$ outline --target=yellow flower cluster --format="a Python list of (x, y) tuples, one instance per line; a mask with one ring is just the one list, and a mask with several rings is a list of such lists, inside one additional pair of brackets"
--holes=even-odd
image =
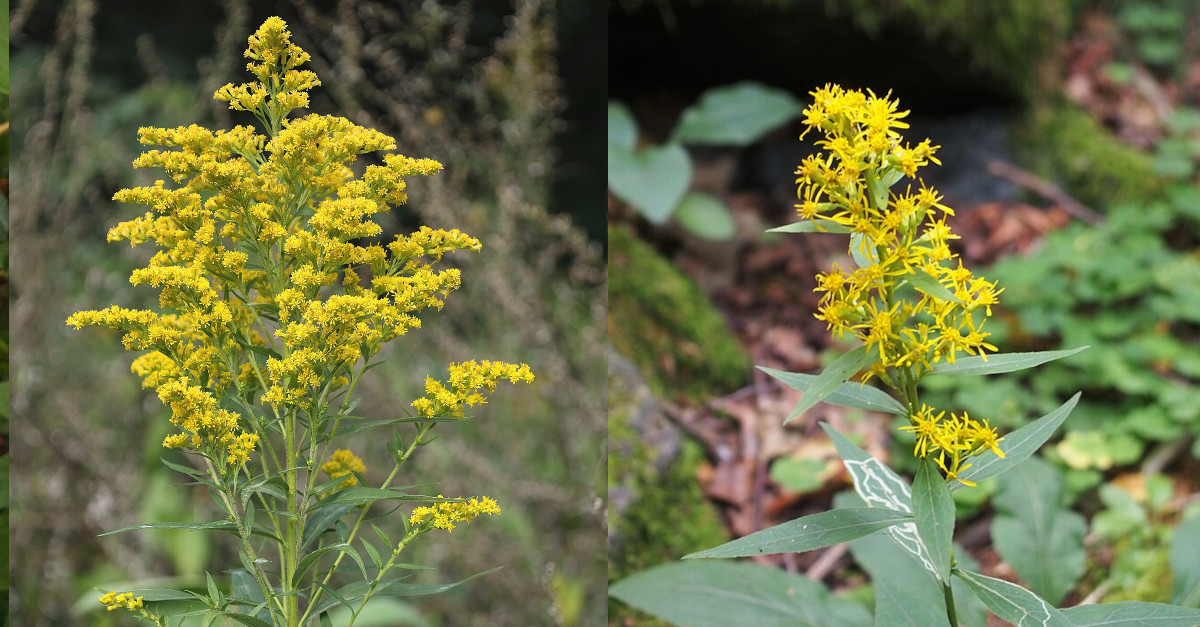
[(440, 502), (427, 507), (423, 506), (415, 508), (410, 517), (410, 525), (417, 526), (427, 524), (431, 527), (445, 529), (451, 532), (455, 527), (454, 522), (465, 522), (470, 523), (472, 519), (482, 514), (497, 515), (502, 512), (494, 499), (482, 497), (463, 502)]
[(964, 462), (969, 458), (989, 449), (1001, 458), (1005, 456), (998, 444), (1001, 439), (995, 429), (990, 426), (987, 420), (980, 422), (974, 420), (965, 412), (960, 416), (952, 414), (946, 419), (944, 411), (938, 412), (923, 404), (921, 410), (909, 417), (910, 424), (899, 429), (914, 433), (917, 437), (913, 455), (922, 459), (936, 454), (936, 461), (949, 480), (956, 480), (973, 487), (975, 482), (961, 479), (957, 476), (972, 465)]
[[(158, 249), (146, 266), (132, 272), (131, 283), (160, 289), (159, 311), (112, 308), (74, 313), (67, 322), (77, 328), (93, 324), (120, 330), (127, 350), (147, 351), (131, 368), (172, 409), (172, 421), (182, 431), (167, 437), (163, 445), (189, 449), (236, 466), (245, 461), (267, 434), (270, 418), (234, 408), (269, 403), (275, 417), (305, 414), (315, 422), (325, 415), (325, 405), (367, 366), (384, 343), (421, 326), (420, 313), (442, 307), (444, 299), (462, 284), (459, 270), (432, 268), (448, 251), (480, 249), (480, 241), (459, 231), (423, 227), (384, 246), (369, 240), (383, 232), (373, 217), (407, 200), (405, 176), (436, 174), (442, 166), (436, 161), (389, 154), (356, 178), (350, 167), (359, 154), (396, 149), (394, 138), (335, 116), (288, 114), (308, 104), (308, 90), (321, 83), (311, 71), (299, 69), (310, 56), (292, 43), (284, 21), (272, 16), (249, 38), (248, 67), (258, 81), (218, 89), (213, 97), (257, 116), (266, 134), (246, 125), (216, 132), (196, 125), (138, 129), (141, 143), (158, 146), (135, 159), (135, 167), (161, 167), (173, 181), (121, 190), (113, 196), (119, 202), (146, 205), (151, 211), (111, 228), (108, 240), (155, 244)], [(453, 391), (435, 393), (421, 405), (432, 415), (453, 414), (462, 403), (482, 402), (477, 389), (493, 389), (495, 377), (531, 380), (527, 367), (509, 372), (506, 365), (486, 363), (452, 378)]]
[(366, 466), (361, 458), (348, 449), (337, 449), (326, 463), (321, 466), (321, 470), (333, 480), (344, 476), (348, 477), (339, 485), (339, 489), (358, 485), (358, 480), (353, 473), (364, 474), (366, 470)]
[[(892, 192), (890, 188), (904, 177), (914, 177), (919, 168), (933, 161), (937, 147), (926, 140), (915, 146), (902, 143), (897, 129), (906, 128), (907, 111), (897, 111), (897, 101), (832, 85), (812, 92), (814, 102), (804, 112), (807, 130), (819, 130), (825, 137), (816, 143), (829, 152), (806, 157), (798, 168), (798, 213), (802, 218), (815, 221), (818, 228), (852, 233), (851, 251), (860, 266), (850, 271), (835, 264), (830, 271), (818, 275), (817, 291), (822, 293), (817, 316), (838, 336), (849, 330), (879, 354), (874, 375), (889, 367), (911, 367), (917, 377), (943, 358), (952, 363), (960, 352), (976, 355), (995, 350), (973, 313), (981, 309), (989, 316), (1001, 290), (963, 267), (949, 248), (949, 240), (956, 239), (945, 222), (945, 216), (953, 214), (936, 191), (919, 181), (917, 191)], [(896, 298), (896, 290), (906, 283), (921, 293), (917, 302)]]
[(143, 597), (139, 596), (135, 598), (131, 592), (118, 594), (114, 592), (108, 592), (98, 599), (100, 603), (106, 605), (108, 611), (124, 608), (133, 611), (139, 611), (143, 609)]
[(519, 365), (485, 360), (480, 363), (473, 361), (451, 364), (448, 369), (449, 373), (449, 389), (442, 382), (426, 377), (425, 396), (410, 403), (422, 417), (463, 417), (462, 405), (472, 406), (486, 402), (483, 391), (493, 392), (501, 379), (507, 379), (514, 384), (519, 381), (532, 382), (534, 377), (527, 364)]
[[(863, 380), (876, 376), (901, 393), (910, 409), (909, 424), (901, 428), (918, 436), (914, 454), (922, 459), (932, 454), (950, 481), (971, 465), (964, 460), (987, 449), (1003, 456), (997, 445), (1000, 438), (987, 421), (977, 422), (966, 414), (945, 416), (924, 405), (917, 411), (916, 382), (942, 359), (954, 364), (958, 353), (983, 356), (997, 348), (988, 342), (982, 325), (1002, 291), (996, 284), (974, 276), (950, 249), (949, 242), (956, 238), (944, 220), (954, 212), (942, 203), (942, 195), (916, 177), (918, 169), (931, 162), (938, 164), (936, 149), (928, 139), (914, 146), (903, 142), (898, 129), (907, 128), (907, 111), (898, 111), (898, 102), (875, 94), (828, 85), (811, 93), (814, 102), (804, 110), (806, 132), (816, 130), (824, 137), (816, 143), (826, 151), (805, 158), (797, 170), (798, 215), (812, 222), (815, 229), (851, 234), (850, 252), (857, 266), (851, 270), (834, 263), (830, 271), (818, 274), (816, 291), (821, 294), (817, 315), (837, 337), (849, 332), (864, 342), (873, 361)], [(915, 179), (902, 193), (891, 189), (904, 178)]]

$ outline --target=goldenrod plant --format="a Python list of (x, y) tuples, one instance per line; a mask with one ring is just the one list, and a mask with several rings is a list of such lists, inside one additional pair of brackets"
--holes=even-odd
[[(826, 424), (822, 425), (840, 454), (860, 500), (852, 504), (840, 499), (833, 510), (800, 518), (691, 555), (692, 560), (647, 571), (619, 582), (610, 590), (616, 598), (682, 625), (869, 625), (872, 618), (855, 603), (830, 594), (816, 582), (744, 564), (722, 564), (699, 558), (726, 558), (808, 551), (858, 539), (855, 555), (872, 576), (875, 590), (874, 625), (925, 627), (983, 625), (985, 607), (1002, 620), (1021, 627), (1095, 627), (1118, 624), (1190, 627), (1200, 624), (1200, 610), (1163, 604), (1130, 602), (1061, 609), (1023, 586), (982, 574), (953, 543), (956, 513), (952, 490), (967, 489), (1028, 459), (1059, 427), (1079, 401), (1079, 393), (1048, 414), (1002, 437), (983, 419), (926, 405), (920, 398), (920, 383), (926, 376), (989, 375), (1016, 371), (1072, 355), (1086, 348), (1028, 353), (997, 353), (984, 326), (1004, 289), (964, 268), (948, 245), (955, 237), (944, 220), (953, 211), (916, 175), (921, 167), (938, 162), (932, 142), (904, 143), (900, 131), (908, 126), (896, 99), (832, 85), (812, 91), (812, 103), (804, 110), (805, 133), (816, 131), (822, 152), (804, 159), (797, 171), (799, 221), (772, 231), (847, 233), (854, 268), (833, 267), (817, 276), (818, 310), (814, 313), (839, 338), (853, 337), (861, 343), (816, 375), (759, 369), (805, 394), (787, 419), (791, 420), (820, 402), (893, 414), (908, 421), (901, 429), (915, 434), (916, 473), (912, 483)], [(878, 380), (891, 394), (866, 384)]]
[[(163, 462), (210, 489), (224, 516), (211, 522), (154, 522), (124, 529), (218, 530), (236, 535), (241, 560), (224, 587), (210, 577), (206, 593), (161, 589), (105, 590), (100, 600), (110, 611), (124, 609), (158, 626), (180, 624), (155, 610), (157, 602), (190, 600), (203, 620), (271, 627), (330, 624), (334, 608), (349, 609), (351, 626), (373, 596), (428, 594), (457, 585), (414, 585), (395, 573), (415, 567), (398, 561), (405, 547), (428, 532), (501, 512), (493, 498), (432, 496), (393, 483), (416, 449), (433, 441), (438, 424), (464, 420), (466, 408), (482, 404), (500, 381), (532, 382), (529, 365), (486, 360), (451, 363), (445, 379), (426, 378), (425, 391), (397, 416), (373, 420), (354, 414), (355, 390), (385, 343), (422, 326), (421, 313), (438, 310), (461, 282), (459, 269), (433, 267), (447, 252), (480, 250), (480, 241), (459, 231), (425, 227), (383, 245), (372, 242), (383, 231), (372, 217), (406, 201), (406, 176), (436, 174), (443, 166), (434, 160), (387, 154), (357, 177), (349, 167), (360, 154), (396, 149), (393, 138), (336, 116), (292, 113), (308, 106), (308, 90), (321, 84), (314, 72), (300, 69), (310, 56), (292, 43), (284, 20), (272, 16), (249, 39), (247, 67), (257, 80), (220, 88), (213, 97), (254, 116), (259, 125), (214, 131), (198, 126), (139, 129), (140, 142), (165, 148), (145, 151), (133, 165), (162, 168), (172, 181), (118, 191), (114, 200), (150, 206), (148, 213), (110, 229), (108, 240), (158, 246), (147, 266), (133, 271), (131, 283), (160, 289), (159, 310), (106, 309), (76, 312), (67, 322), (77, 328), (91, 324), (123, 331), (125, 349), (142, 352), (131, 368), (170, 410), (174, 428), (162, 445), (189, 453), (196, 466)], [(336, 446), (346, 435), (365, 429), (382, 430), (391, 469), (376, 487), (366, 487), (368, 464), (353, 451)], [(394, 539), (374, 523), (376, 502), (418, 504), (404, 520), (404, 535)]]

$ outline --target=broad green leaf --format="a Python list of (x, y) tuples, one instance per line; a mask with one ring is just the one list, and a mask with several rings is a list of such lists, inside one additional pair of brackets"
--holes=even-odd
[(1064, 609), (1063, 614), (1070, 620), (1073, 627), (1195, 627), (1200, 624), (1200, 609), (1159, 603), (1127, 601), (1122, 602), (1088, 605)]
[[(971, 467), (959, 474), (960, 479), (975, 482), (1000, 474), (1027, 459), (1050, 438), (1075, 407), (1082, 394), (1077, 392), (1073, 397), (1058, 408), (1042, 417), (1004, 436), (998, 446), (1005, 455), (1004, 459), (989, 450), (973, 458)], [(955, 483), (950, 490), (958, 489), (962, 484)]]
[(1179, 524), (1172, 535), (1169, 558), (1173, 573), (1174, 583), (1173, 603), (1190, 607), (1200, 605), (1200, 517), (1193, 517)]
[(955, 569), (954, 573), (964, 581), (981, 601), (998, 617), (1017, 627), (1073, 627), (1071, 621), (1059, 610), (1033, 593), (1013, 583), (965, 570)]
[(1086, 350), (1090, 346), (1082, 346), (1067, 350), (1014, 353), (1002, 353), (983, 356), (974, 356), (959, 358), (953, 363), (943, 362), (937, 363), (929, 373), (933, 374), (974, 375), (988, 375), (1012, 372), (1031, 368), (1052, 361), (1064, 358)]
[(824, 627), (828, 626), (865, 627), (871, 624), (869, 615), (863, 606), (832, 596), (820, 583), (775, 569), (744, 563), (713, 561), (690, 561), (659, 566), (638, 573), (615, 583), (609, 589), (610, 596), (681, 627), (728, 627), (734, 625), (752, 625), (758, 627)]
[(1019, 465), (998, 479), (998, 492), (992, 501), (999, 513), (992, 522), (991, 533), (995, 547), (1032, 591), (1053, 604), (1061, 602), (1083, 574), (1086, 557), (1083, 544), (1086, 527), (1083, 517), (1062, 506), (1065, 488), (1061, 473), (1051, 465), (1035, 457)]
[(339, 504), (324, 506), (310, 514), (309, 518), (306, 520), (302, 537), (301, 549), (305, 548), (325, 531), (332, 528), (335, 522), (341, 518), (345, 513), (355, 506), (351, 504)]
[(111, 535), (133, 530), (146, 529), (196, 530), (212, 530), (227, 531), (232, 533), (236, 533), (236, 526), (231, 521), (215, 521), (211, 522), (166, 522), (146, 523), (123, 528), (101, 534), (100, 536)]
[(923, 540), (940, 581), (946, 583), (950, 581), (951, 548), (955, 519), (955, 505), (945, 481), (931, 459), (925, 459), (920, 462), (914, 481), (912, 496), (913, 516), (919, 536)]
[[(890, 468), (855, 445), (827, 424), (821, 423), (822, 427), (830, 437), (843, 460), (847, 473), (851, 476), (857, 493), (869, 507), (883, 508), (906, 514), (912, 514), (912, 501), (911, 488), (907, 482)], [(915, 521), (891, 526), (885, 531), (895, 543), (917, 559), (935, 579), (938, 572), (917, 530)]]
[[(917, 270), (911, 275), (907, 276), (907, 281), (916, 289), (927, 295), (939, 300), (957, 303), (963, 303), (963, 301), (956, 296), (947, 288), (940, 283), (937, 279), (921, 270)], [(956, 363), (964, 362), (968, 358), (958, 359)]]
[(857, 508), (832, 510), (799, 518), (743, 537), (713, 548), (693, 553), (683, 558), (727, 558), (771, 554), (809, 551), (849, 541), (902, 522), (912, 522), (912, 516), (882, 508)]
[(834, 392), (845, 382), (874, 360), (865, 344), (840, 356), (833, 362), (813, 380), (797, 405), (785, 420), (786, 424), (800, 415)]
[[(230, 598), (243, 602), (251, 607), (257, 607), (266, 603), (262, 589), (252, 574), (243, 569), (237, 569), (230, 572), (231, 591)], [(254, 612), (256, 616), (262, 617), (266, 616), (265, 609)]]
[(793, 96), (787, 92), (751, 82), (743, 82), (732, 85), (713, 88), (703, 93), (697, 103), (684, 111), (672, 135), (672, 140), (686, 143), (737, 146), (747, 146), (757, 141), (768, 132), (799, 116), (802, 111), (802, 104)]
[(637, 138), (637, 131), (636, 122), (626, 106), (622, 103), (617, 101), (608, 101), (608, 144), (629, 150), (633, 150), (636, 146)]
[(726, 240), (736, 234), (736, 227), (731, 213), (725, 203), (715, 196), (705, 193), (693, 192), (686, 194), (675, 210), (675, 217), (683, 228), (702, 238), (713, 240)]
[(818, 219), (814, 220), (805, 220), (766, 230), (769, 233), (826, 233), (845, 234), (851, 232), (851, 228), (836, 222), (825, 219)]
[[(889, 413), (903, 416), (907, 415), (907, 411), (901, 403), (886, 393), (873, 386), (850, 382), (838, 386), (823, 399), (826, 403), (835, 405)], [(815, 375), (787, 372), (757, 365), (758, 369), (794, 389), (806, 392), (819, 377)]]
[(636, 151), (611, 145), (608, 149), (608, 183), (614, 194), (634, 207), (649, 221), (656, 224), (665, 223), (683, 197), (691, 181), (692, 167), (689, 155), (680, 144), (668, 144), (663, 146), (647, 147)]
[[(882, 534), (874, 534), (852, 541), (849, 546), (854, 559), (870, 574), (875, 593), (875, 625), (894, 627), (949, 627), (941, 588), (915, 557)], [(862, 507), (861, 499), (853, 493), (845, 492), (835, 495), (834, 503), (837, 508)]]

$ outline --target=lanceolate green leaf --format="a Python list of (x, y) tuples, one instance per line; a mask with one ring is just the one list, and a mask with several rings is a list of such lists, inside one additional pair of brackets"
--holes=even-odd
[(845, 234), (851, 232), (851, 228), (840, 223), (825, 219), (818, 219), (814, 220), (805, 220), (766, 230), (769, 233), (826, 233)]
[(236, 526), (231, 521), (214, 521), (212, 522), (166, 522), (146, 523), (123, 528), (99, 534), (101, 536), (111, 535), (127, 531), (143, 529), (195, 530), (212, 530), (225, 531), (236, 533)]
[(220, 615), (240, 623), (249, 627), (273, 627), (271, 623), (259, 618), (228, 611), (221, 611)]
[(803, 397), (784, 422), (786, 424), (831, 394), (851, 377), (858, 373), (861, 369), (873, 361), (866, 345), (862, 345), (842, 355), (833, 362), (813, 380)]
[(1200, 609), (1157, 603), (1136, 602), (1131, 601), (1080, 606), (1063, 610), (1064, 615), (1070, 620), (1073, 627), (1195, 627), (1200, 624)]
[[(911, 275), (907, 277), (908, 283), (918, 290), (930, 296), (940, 300), (958, 303), (964, 302), (956, 296), (947, 288), (939, 283), (937, 279), (921, 270), (917, 270)], [(960, 362), (965, 360), (957, 360)]]
[[(454, 588), (472, 580), (500, 570), (497, 568), (475, 574), (460, 581), (446, 584), (408, 584), (403, 581), (406, 577), (386, 580), (380, 583), (375, 589), (374, 595), (395, 596), (419, 596), (437, 594)], [(349, 608), (357, 601), (363, 597), (370, 588), (367, 581), (359, 581), (351, 583), (336, 590), (327, 589), (333, 598), (327, 599), (318, 603), (311, 613), (316, 614), (327, 611), (336, 606), (344, 605)]]
[(332, 495), (321, 500), (314, 507), (319, 508), (337, 504), (346, 505), (360, 505), (382, 500), (422, 501), (431, 502), (442, 502), (451, 501), (455, 499), (438, 498), (425, 495), (416, 495), (403, 493), (388, 489), (361, 487), (349, 487), (338, 491)]
[(1015, 584), (973, 572), (956, 569), (954, 573), (965, 582), (982, 602), (998, 617), (1017, 627), (1073, 627), (1072, 622), (1059, 610), (1033, 593)]
[(1004, 353), (987, 355), (986, 360), (981, 356), (975, 356), (959, 358), (954, 363), (940, 362), (932, 369), (931, 374), (986, 375), (1012, 372), (1031, 368), (1052, 361), (1064, 358), (1086, 350), (1090, 346), (1083, 346), (1067, 350), (1015, 353)]
[[(824, 398), (824, 402), (835, 405), (891, 413), (905, 416), (908, 412), (901, 403), (886, 393), (872, 386), (851, 382), (847, 382), (837, 387)], [(757, 365), (758, 369), (794, 389), (806, 392), (817, 379), (816, 375), (787, 372)]]
[(942, 582), (949, 583), (950, 577), (951, 546), (955, 519), (955, 506), (945, 481), (931, 459), (921, 460), (914, 480), (912, 496), (913, 514), (918, 533), (928, 550), (937, 575)]
[[(1079, 401), (1081, 393), (1077, 393), (1057, 409), (1027, 425), (1004, 436), (998, 447), (1005, 453), (1005, 457), (1001, 458), (989, 450), (972, 459), (972, 466), (960, 474), (960, 478), (968, 481), (977, 482), (1000, 473), (1028, 458), (1049, 439), (1070, 413)], [(961, 484), (955, 483), (950, 490), (958, 489)]]
[(849, 541), (902, 522), (912, 522), (912, 516), (881, 508), (857, 508), (832, 510), (796, 519), (743, 537), (720, 546), (690, 554), (683, 558), (727, 558), (771, 554), (809, 551)]
[(610, 595), (624, 603), (641, 609), (680, 627), (727, 627), (735, 625), (762, 627), (866, 627), (871, 624), (870, 614), (861, 605), (834, 597), (820, 583), (775, 569), (751, 564), (704, 560), (668, 564), (646, 570), (617, 582), (609, 588)]

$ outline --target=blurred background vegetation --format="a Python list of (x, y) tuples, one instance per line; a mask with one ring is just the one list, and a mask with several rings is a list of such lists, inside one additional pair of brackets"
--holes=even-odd
[[(210, 99), (217, 86), (247, 81), (242, 55), (248, 35), (270, 14), (283, 17), (324, 84), (313, 92), (313, 112), (340, 115), (395, 136), (401, 154), (438, 159), (447, 169), (434, 178), (410, 182), (410, 204), (382, 217), (386, 237), (418, 227), (459, 228), (482, 239), (484, 252), (461, 260), (465, 285), (419, 333), (398, 342), (363, 393), (362, 414), (390, 416), (417, 394), (425, 376), (453, 361), (478, 357), (528, 362), (538, 376), (535, 385), (503, 389), (472, 419), (417, 455), (404, 480), (413, 484), (437, 481), (439, 492), (494, 495), (505, 514), (421, 544), (404, 560), (437, 567), (418, 576), (423, 583), (455, 581), (498, 565), (504, 569), (440, 596), (413, 600), (409, 618), (399, 613), (378, 625), (598, 625), (604, 623), (605, 400), (601, 392), (605, 365), (601, 151), (604, 28), (594, 3), (521, 0), (394, 2), (359, 0), (182, 3), (29, 0), (12, 7), (16, 171), (12, 301), (15, 439), (14, 505), (11, 532), (12, 617), (15, 625), (121, 625), (95, 601), (94, 586), (155, 579), (203, 587), (203, 570), (237, 562), (229, 545), (207, 534), (101, 533), (147, 520), (209, 520), (214, 511), (205, 491), (187, 488), (159, 462), (167, 415), (158, 400), (140, 389), (115, 333), (70, 331), (62, 321), (80, 308), (151, 306), (155, 295), (128, 285), (128, 273), (150, 253), (104, 243), (106, 230), (134, 210), (109, 201), (116, 189), (152, 182), (160, 173), (133, 171), (138, 126), (203, 125), (222, 128), (251, 121)], [(386, 453), (374, 439), (356, 444), (373, 475), (382, 470)]]
[[(737, 536), (826, 508), (848, 483), (817, 420), (848, 430), (870, 451), (902, 468), (913, 447), (884, 417), (820, 406), (784, 429), (779, 426), (798, 398), (745, 363), (812, 373), (844, 350), (812, 316), (814, 275), (836, 261), (848, 265), (844, 237), (763, 235), (765, 229), (796, 221), (794, 171), (813, 143), (796, 141), (808, 92), (830, 82), (892, 94), (911, 113), (906, 141), (931, 138), (944, 165), (920, 173), (958, 213), (953, 225), (964, 263), (1007, 289), (989, 329), (1003, 352), (1093, 346), (1078, 356), (1016, 376), (930, 380), (926, 400), (1012, 430), (1083, 390), (1082, 402), (1030, 472), (1040, 475), (1045, 494), (1025, 495), (998, 481), (955, 493), (966, 528), (957, 539), (990, 575), (1026, 582), (1028, 555), (1045, 555), (1060, 565), (1034, 587), (1066, 604), (1132, 599), (1200, 605), (1200, 568), (1190, 547), (1200, 542), (1200, 117), (1200, 4), (1186, 0), (760, 0), (620, 0), (610, 12), (610, 155), (660, 169), (656, 180), (681, 179), (674, 212), (651, 209), (664, 199), (637, 193), (637, 177), (610, 179), (610, 339), (616, 351), (611, 383), (610, 576), (613, 580)], [(759, 560), (816, 579), (870, 607), (871, 591), (864, 567), (839, 550)], [(1062, 548), (1022, 544), (1033, 504), (1080, 521)], [(696, 192), (718, 199), (707, 224), (698, 222), (686, 199)], [(750, 141), (720, 139), (720, 120), (733, 127), (770, 126)], [(614, 602), (610, 625), (660, 624)], [(743, 102), (717, 104), (719, 94), (759, 93)], [(801, 103), (781, 121), (789, 97)], [(667, 150), (683, 153), (672, 166)]]

